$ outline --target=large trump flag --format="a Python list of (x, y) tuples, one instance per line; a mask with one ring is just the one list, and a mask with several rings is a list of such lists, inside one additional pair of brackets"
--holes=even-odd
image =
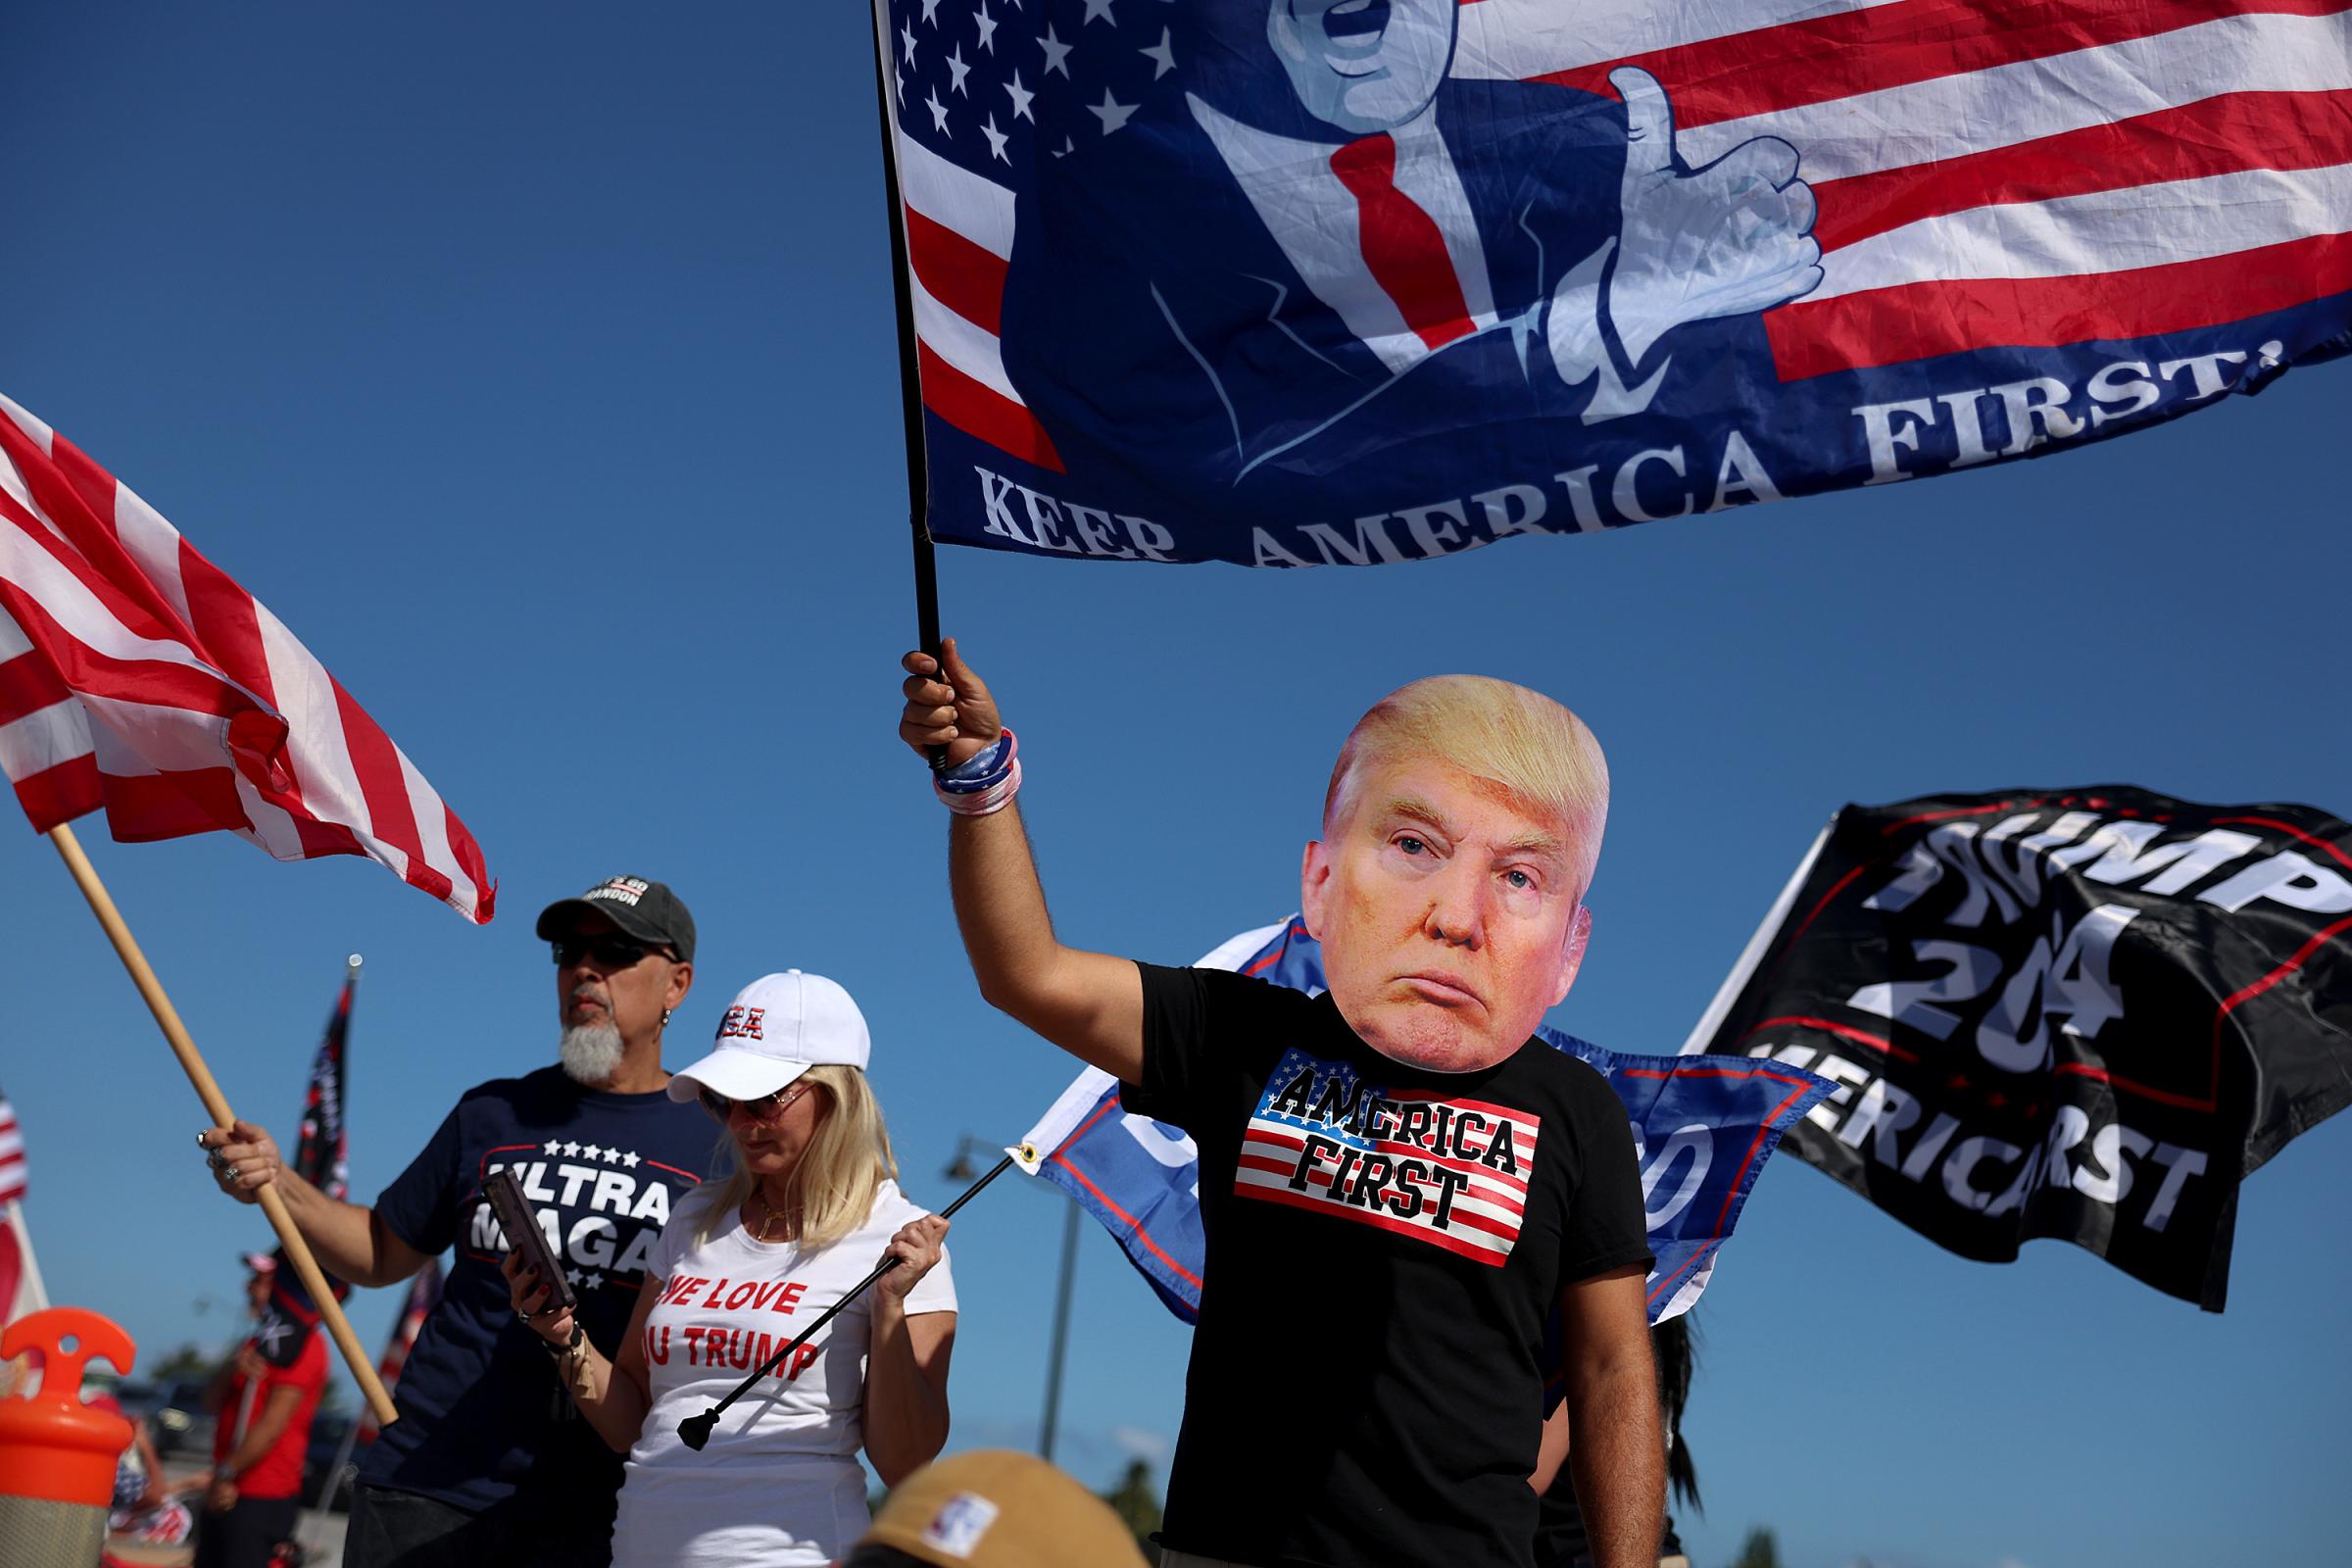
[(1585, 532), (1820, 491), (1945, 473), (2149, 427), (2352, 347), (2352, 14), (2337, 0), (875, 0), (902, 209), (935, 538), (1080, 558), (1318, 565), (1426, 559), (1523, 533)]

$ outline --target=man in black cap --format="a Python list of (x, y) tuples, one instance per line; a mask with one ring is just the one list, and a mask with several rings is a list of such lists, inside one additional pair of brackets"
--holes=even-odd
[(244, 1202), (273, 1182), (324, 1269), (359, 1286), (381, 1286), (407, 1279), (445, 1249), (456, 1249), (440, 1302), (426, 1319), (397, 1386), (400, 1420), (382, 1431), (364, 1463), (343, 1558), (353, 1568), (416, 1568), (446, 1562), (604, 1564), (621, 1462), (576, 1414), (541, 1339), (514, 1317), (500, 1265), (505, 1244), (481, 1192), (485, 1176), (511, 1168), (566, 1269), (587, 1338), (610, 1357), (626, 1328), (650, 1250), (678, 1200), (695, 1187), (711, 1146), (711, 1128), (698, 1105), (670, 1101), (661, 1060), (662, 1031), (691, 985), (696, 928), (685, 906), (663, 883), (619, 875), (544, 909), (535, 929), (554, 949), (561, 1029), (560, 1063), (468, 1089), (423, 1150), (369, 1207), (334, 1200), (281, 1165), (276, 1147), (264, 1129), (243, 1121), (198, 1135), (220, 1187)]

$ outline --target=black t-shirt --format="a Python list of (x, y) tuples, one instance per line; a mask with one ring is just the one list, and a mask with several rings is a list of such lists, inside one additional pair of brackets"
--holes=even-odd
[(586, 1090), (552, 1065), (521, 1077), (481, 1084), (464, 1095), (421, 1152), (377, 1199), (374, 1211), (395, 1236), (427, 1256), (455, 1247), (442, 1297), (420, 1330), (395, 1391), (401, 1419), (384, 1429), (364, 1463), (362, 1480), (480, 1512), (506, 1503), (612, 1514), (622, 1463), (576, 1410), (538, 1336), (516, 1319), (500, 1266), (505, 1252), (481, 1184), (492, 1169), (511, 1168), (564, 1261), (580, 1304), (577, 1315), (591, 1343), (613, 1355), (635, 1305), (647, 1257), (678, 1200), (694, 1189), (714, 1146), (713, 1126), (698, 1105), (669, 1101), (665, 1092), (626, 1095)]
[(1632, 1139), (1622, 1105), (1599, 1073), (1536, 1039), (1494, 1067), (1463, 1074), (1427, 1073), (1378, 1054), (1354, 1036), (1331, 1000), (1221, 971), (1143, 966), (1145, 1082), (1122, 1090), (1125, 1107), (1182, 1126), (1200, 1146), (1206, 1267), (1162, 1538), (1170, 1548), (1269, 1568), (1390, 1568), (1530, 1564), (1539, 1503), (1527, 1481), (1537, 1462), (1545, 1374), (1539, 1357), (1545, 1319), (1567, 1285), (1650, 1258)]

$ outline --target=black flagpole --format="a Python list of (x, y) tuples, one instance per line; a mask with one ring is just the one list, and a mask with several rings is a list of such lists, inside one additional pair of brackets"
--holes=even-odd
[[(894, 1255), (888, 1257), (798, 1336), (754, 1370), (736, 1388), (703, 1413), (683, 1420), (677, 1429), (683, 1441), (696, 1451), (703, 1450), (721, 1413), (784, 1363), (807, 1341), (902, 1260)], [(1009, 1152), (939, 1214), (943, 1218), (952, 1218), (955, 1213), (1015, 1161)]]
[[(874, 62), (887, 201), (909, 508), (919, 646), (936, 661), (942, 652), (934, 545), (927, 526), (928, 479), (909, 270), (889, 96), (891, 74), (884, 51), (886, 9), (877, 3), (875, 15)], [(926, 754), (933, 771), (946, 770), (946, 747), (933, 747)]]

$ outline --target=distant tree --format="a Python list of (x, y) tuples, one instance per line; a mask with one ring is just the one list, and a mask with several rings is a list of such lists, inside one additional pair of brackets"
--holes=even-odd
[(1769, 1528), (1755, 1527), (1748, 1533), (1739, 1556), (1733, 1560), (1732, 1568), (1781, 1568), (1775, 1535)]
[(1162, 1524), (1162, 1510), (1148, 1461), (1136, 1459), (1129, 1462), (1118, 1484), (1101, 1496), (1132, 1533), (1148, 1560), (1154, 1560), (1155, 1548), (1149, 1539)]
[(193, 1343), (184, 1343), (148, 1368), (142, 1368), (143, 1373), (160, 1382), (176, 1380), (209, 1378), (218, 1364), (218, 1357)]

